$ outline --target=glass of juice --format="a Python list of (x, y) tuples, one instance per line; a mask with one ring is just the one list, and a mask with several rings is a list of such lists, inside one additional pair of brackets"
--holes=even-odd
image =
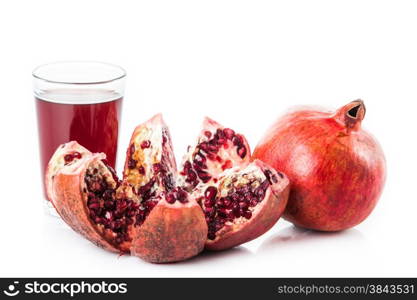
[[(38, 67), (33, 71), (34, 92), (37, 114), (41, 170), (42, 180), (49, 160), (59, 145), (71, 141), (75, 141), (93, 152), (104, 152), (107, 157), (108, 164), (114, 168), (116, 164), (116, 158), (122, 106), (126, 73), (121, 67), (110, 64), (98, 62), (70, 61), (46, 64)], [(45, 203), (49, 212), (55, 214), (51, 204), (46, 198), (45, 187), (44, 192)]]

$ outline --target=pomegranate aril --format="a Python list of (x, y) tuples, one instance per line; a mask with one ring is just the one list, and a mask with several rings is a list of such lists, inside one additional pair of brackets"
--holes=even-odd
[(141, 148), (144, 149), (149, 148), (151, 145), (151, 141), (147, 140), (143, 141), (141, 144)]
[(70, 154), (68, 154), (64, 156), (65, 163), (68, 163), (72, 161), (73, 160), (73, 156)]
[(161, 171), (161, 165), (159, 163), (155, 163), (154, 165), (153, 163), (153, 169), (155, 173), (157, 173)]
[(242, 201), (243, 202), (239, 202), (239, 206), (243, 209), (248, 207), (248, 204), (246, 202)]
[(138, 172), (142, 175), (145, 175), (146, 174), (145, 169), (143, 166), (141, 166), (138, 168)]
[(204, 134), (207, 138), (211, 138), (212, 135), (210, 131), (205, 131)]
[(191, 170), (190, 170), (187, 175), (187, 182), (192, 182), (196, 180), (197, 178), (197, 176), (195, 172)]
[(215, 198), (217, 194), (217, 190), (214, 186), (210, 186), (205, 190), (204, 195), (207, 200), (213, 201)]
[(128, 164), (128, 168), (130, 169), (134, 169), (136, 167), (137, 161), (131, 158), (130, 160), (129, 158)]
[(197, 171), (197, 174), (199, 178), (204, 182), (202, 183), (207, 183), (211, 178), (211, 177), (207, 172), (203, 171)]
[(102, 196), (104, 198), (102, 199), (108, 200), (112, 200), (112, 199), (114, 196), (114, 190), (110, 189), (109, 189), (105, 191)]
[(215, 204), (209, 200), (205, 200), (204, 203), (204, 207), (209, 208), (207, 207), (211, 207)]
[(233, 165), (231, 161), (232, 160), (228, 160), (221, 166), (222, 170), (225, 170), (233, 167)]
[(247, 212), (244, 212), (243, 216), (245, 217), (243, 218), (250, 219), (252, 216), (252, 212), (250, 211), (246, 211)]
[(76, 159), (80, 159), (82, 157), (80, 153), (78, 152), (73, 152), (75, 153), (65, 155), (64, 158), (65, 164), (67, 164), (71, 162), (76, 158)]
[(93, 203), (92, 202), (89, 206), (88, 204), (88, 208), (92, 210), (98, 209), (100, 206), (101, 205), (97, 202)]
[(237, 152), (239, 156), (243, 159), (246, 156), (247, 152), (246, 147), (244, 146), (240, 146), (239, 148), (238, 146)]
[(214, 232), (209, 232), (207, 237), (209, 238), (207, 239), (214, 240), (215, 240), (216, 236)]
[(135, 145), (132, 143), (129, 148), (130, 155), (133, 155), (135, 151)]
[(225, 128), (223, 131), (226, 138), (230, 140), (232, 140), (233, 136), (234, 138), (235, 133), (232, 129), (228, 128)]
[(230, 208), (232, 204), (232, 200), (231, 202), (230, 198), (225, 198), (227, 199), (224, 199), (223, 203), (224, 207), (229, 208)]
[(241, 215), (241, 213), (239, 209), (233, 209), (233, 213), (236, 218), (239, 218)]

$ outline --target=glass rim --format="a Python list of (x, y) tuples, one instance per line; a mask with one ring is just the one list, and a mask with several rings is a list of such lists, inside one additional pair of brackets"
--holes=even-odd
[[(116, 81), (123, 78), (127, 76), (126, 70), (120, 66), (114, 64), (98, 61), (93, 61), (71, 60), (66, 61), (58, 61), (46, 63), (38, 66), (34, 68), (32, 72), (32, 76), (37, 79), (40, 80), (51, 83), (59, 84), (78, 85), (93, 85), (104, 84)], [(118, 69), (121, 75), (107, 80), (89, 81), (75, 81), (55, 80), (46, 78), (36, 73), (41, 69), (46, 67), (56, 65), (60, 65), (60, 64), (64, 65), (65, 64), (97, 64)]]

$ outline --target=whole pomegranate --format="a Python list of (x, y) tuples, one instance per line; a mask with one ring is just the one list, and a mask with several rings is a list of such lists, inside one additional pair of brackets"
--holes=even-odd
[(385, 180), (385, 159), (381, 148), (373, 136), (361, 128), (361, 123), (365, 115), (366, 108), (362, 100), (356, 100), (342, 107), (335, 112), (329, 112), (306, 108), (290, 112), (279, 119), (267, 132), (254, 151), (253, 158), (257, 158), (286, 173), (291, 182), (291, 189), (287, 207), (284, 213), (284, 218), (298, 226), (323, 231), (338, 231), (353, 227), (363, 221), (373, 210), (381, 194)]

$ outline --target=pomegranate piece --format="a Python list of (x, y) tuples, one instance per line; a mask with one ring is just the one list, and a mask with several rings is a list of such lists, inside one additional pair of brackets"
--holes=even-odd
[(289, 181), (285, 175), (276, 171), (261, 161), (256, 160), (245, 167), (235, 167), (224, 172), (219, 175), (217, 183), (210, 183), (195, 191), (199, 202), (204, 212), (208, 227), (208, 232), (206, 244), (206, 248), (212, 250), (221, 250), (233, 247), (257, 238), (268, 230), (277, 222), (284, 210), (287, 202), (289, 191)]
[(203, 250), (207, 227), (203, 213), (195, 200), (189, 197), (188, 193), (181, 188), (175, 186), (177, 174), (175, 158), (170, 134), (167, 126), (162, 119), (162, 115), (158, 114), (146, 122), (136, 127), (132, 135), (129, 146), (124, 170), (124, 180), (132, 185), (140, 200), (140, 206), (135, 225), (134, 242), (132, 246), (133, 254), (138, 256), (145, 260), (158, 263), (178, 261), (194, 256)]
[[(107, 250), (115, 252), (129, 252), (131, 238), (128, 225), (132, 223), (135, 211), (139, 207), (131, 188), (125, 184), (121, 185), (111, 168), (106, 164), (104, 153), (93, 154), (75, 142), (70, 142), (59, 147), (49, 162), (46, 175), (46, 184), (48, 195), (55, 208), (64, 221), (73, 229), (95, 244)], [(75, 152), (82, 154), (80, 159), (75, 157), (69, 164), (66, 158)]]
[[(188, 193), (180, 188), (175, 188), (169, 192), (160, 194), (155, 198), (151, 200), (157, 203), (150, 213), (146, 216), (141, 226), (135, 226), (133, 236), (134, 242), (131, 249), (133, 254), (147, 261), (158, 263), (172, 262), (184, 260), (194, 256), (201, 252), (204, 248), (206, 238), (208, 229), (204, 218), (204, 214), (194, 198), (190, 197)], [(143, 220), (138, 218), (138, 222)]]
[[(149, 181), (135, 187), (126, 181), (120, 182), (115, 173), (106, 163), (104, 153), (93, 154), (73, 141), (58, 148), (48, 165), (47, 180), (48, 193), (56, 209), (66, 223), (73, 229), (95, 244), (107, 250), (115, 252), (131, 252), (147, 261), (157, 263), (172, 262), (186, 259), (196, 255), (203, 250), (207, 234), (207, 225), (205, 221), (203, 212), (197, 202), (179, 187), (166, 191), (166, 187), (160, 177), (161, 171), (153, 176)], [(65, 156), (76, 151), (83, 154), (81, 159), (74, 160), (71, 164), (65, 164)]]
[(163, 120), (160, 113), (146, 122), (136, 127), (132, 135), (127, 152), (123, 178), (134, 187), (135, 192), (138, 194), (142, 201), (146, 201), (155, 196), (159, 192), (172, 190), (175, 186), (177, 174), (177, 170), (170, 133), (167, 126)]
[(284, 217), (291, 222), (298, 226), (323, 231), (337, 231), (350, 228), (360, 223), (367, 218), (374, 208), (382, 192), (385, 180), (385, 160), (383, 152), (375, 138), (361, 128), (361, 123), (365, 115), (365, 106), (362, 100), (356, 100), (342, 107), (335, 112), (322, 111), (306, 108), (297, 110), (287, 114), (278, 119), (267, 132), (255, 149), (253, 156), (285, 172), (290, 179), (292, 184), (291, 193)]
[(203, 185), (212, 182), (216, 181), (220, 173), (230, 168), (240, 166), (246, 166), (250, 161), (250, 150), (249, 145), (245, 138), (240, 134), (229, 128), (224, 127), (215, 121), (206, 117), (203, 123), (202, 129), (195, 146), (189, 147), (187, 153), (183, 159), (182, 166), (178, 181), (180, 185), (189, 191), (191, 191), (199, 185)]

